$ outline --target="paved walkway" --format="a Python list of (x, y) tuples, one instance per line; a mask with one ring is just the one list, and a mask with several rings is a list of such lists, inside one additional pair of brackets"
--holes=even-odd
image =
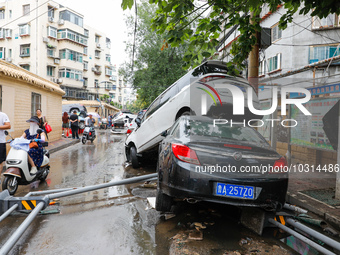
[(70, 146), (80, 142), (80, 139), (64, 138), (60, 138), (62, 139), (53, 142), (49, 142), (49, 144), (47, 148), (50, 152), (51, 153), (53, 153), (54, 152)]
[[(287, 203), (293, 204), (306, 209), (311, 212), (321, 217), (328, 222), (339, 229), (340, 229), (340, 200), (334, 199), (335, 191), (328, 197), (331, 199), (326, 199), (324, 195), (328, 192), (328, 193), (332, 193), (333, 190), (335, 190), (336, 182), (336, 173), (291, 173), (290, 176), (287, 197)], [(332, 202), (336, 205), (332, 206), (330, 202)]]

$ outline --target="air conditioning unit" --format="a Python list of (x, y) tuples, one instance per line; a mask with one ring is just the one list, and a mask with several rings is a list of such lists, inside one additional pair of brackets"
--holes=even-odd
[(87, 84), (83, 84), (83, 87), (86, 88), (87, 88), (88, 85)]
[(55, 64), (59, 64), (60, 63), (60, 59), (59, 58), (55, 58), (54, 61)]
[(59, 84), (63, 83), (63, 80), (61, 79), (57, 79), (57, 83)]
[(54, 22), (54, 18), (53, 17), (49, 17), (48, 20), (49, 22), (53, 23)]
[(64, 22), (66, 22), (62, 19), (61, 18), (58, 22), (59, 25), (64, 25)]
[(8, 62), (12, 62), (12, 58), (6, 58), (7, 63)]
[(97, 48), (101, 48), (101, 46), (98, 42), (96, 45)]
[(48, 38), (47, 37), (43, 37), (43, 42), (48, 43)]
[(55, 83), (57, 83), (57, 81), (58, 79), (53, 77), (52, 79), (51, 77), (51, 81)]
[(95, 72), (98, 70), (94, 67), (93, 66), (91, 70)]

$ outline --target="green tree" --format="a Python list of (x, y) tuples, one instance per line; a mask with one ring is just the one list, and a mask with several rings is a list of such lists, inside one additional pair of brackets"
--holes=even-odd
[[(138, 4), (138, 17), (135, 43), (131, 42), (127, 43), (126, 51), (131, 55), (134, 53), (134, 60), (131, 64), (126, 62), (120, 70), (120, 74), (127, 78), (129, 83), (137, 90), (138, 100), (143, 104), (148, 105), (162, 92), (169, 86), (182, 76), (185, 72), (182, 67), (184, 54), (186, 50), (185, 46), (173, 47), (164, 44), (164, 38), (151, 29), (152, 21), (156, 11), (156, 6), (148, 4), (145, 0)], [(127, 17), (128, 34), (133, 38), (135, 29), (135, 21), (133, 15)]]
[[(307, 0), (242, 0), (238, 1), (232, 0), (208, 0), (204, 2), (200, 2), (193, 0), (151, 0), (148, 2), (157, 6), (156, 14), (152, 21), (152, 28), (163, 36), (165, 45), (170, 45), (175, 48), (185, 43), (188, 47), (184, 59), (186, 62), (187, 66), (199, 64), (203, 58), (207, 58), (213, 55), (219, 43), (218, 39), (219, 35), (225, 33), (226, 29), (236, 25), (241, 33), (240, 37), (233, 43), (231, 52), (234, 57), (232, 63), (242, 67), (242, 63), (248, 56), (256, 40), (254, 35), (255, 31), (260, 31), (260, 18), (257, 16), (261, 13), (262, 6), (267, 5), (273, 13), (276, 11), (278, 6), (282, 5), (286, 12), (281, 16), (279, 24), (280, 28), (284, 29), (292, 20), (295, 13), (304, 14), (311, 12), (311, 16), (325, 17), (332, 13), (340, 14), (340, 1), (334, 0), (323, 1)], [(133, 0), (122, 0), (122, 8), (124, 9), (133, 7)], [(250, 16), (251, 11), (254, 14), (251, 25)], [(194, 20), (199, 24), (193, 27), (191, 24)]]

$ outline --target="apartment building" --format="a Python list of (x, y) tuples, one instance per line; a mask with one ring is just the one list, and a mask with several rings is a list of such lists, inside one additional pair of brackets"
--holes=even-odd
[[(292, 85), (299, 83), (299, 87), (310, 87), (314, 86), (325, 85), (325, 78), (327, 78), (327, 84), (336, 83), (340, 74), (339, 59), (340, 52), (339, 49), (340, 27), (340, 20), (338, 15), (332, 14), (325, 18), (311, 17), (310, 14), (304, 15), (295, 14), (292, 21), (285, 30), (281, 30), (278, 25), (280, 19), (285, 12), (285, 10), (282, 6), (278, 6), (277, 11), (272, 13), (267, 6), (263, 6), (261, 14), (262, 37), (268, 42), (262, 40), (259, 55), (259, 73), (260, 83), (269, 85), (273, 83), (285, 85)], [(217, 54), (218, 58), (229, 62), (233, 58), (229, 53), (233, 42), (237, 40), (240, 34), (237, 29), (229, 28), (220, 38), (222, 43), (218, 49)]]
[(9, 0), (0, 4), (0, 58), (17, 65), (57, 84), (65, 91), (64, 99), (87, 99), (94, 100), (107, 93), (112, 98), (118, 98), (117, 89), (120, 79), (117, 70), (111, 61), (111, 41), (103, 32), (85, 25), (85, 16), (53, 1), (35, 0)]

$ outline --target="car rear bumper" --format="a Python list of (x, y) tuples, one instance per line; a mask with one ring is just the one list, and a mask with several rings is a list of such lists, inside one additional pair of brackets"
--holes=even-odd
[[(190, 164), (178, 161), (175, 160), (173, 166), (170, 170), (162, 171), (160, 173), (160, 187), (164, 193), (172, 197), (180, 199), (192, 199), (200, 201), (206, 201), (241, 206), (246, 206), (268, 208), (268, 207), (275, 208), (280, 204), (284, 205), (288, 184), (288, 178), (282, 178), (278, 179), (270, 178), (232, 178), (226, 173), (224, 177), (220, 176), (214, 176), (214, 174), (206, 174), (195, 172), (189, 169)], [(215, 195), (216, 184), (217, 182), (227, 184), (250, 186), (254, 187), (255, 193), (254, 199), (246, 199)]]

